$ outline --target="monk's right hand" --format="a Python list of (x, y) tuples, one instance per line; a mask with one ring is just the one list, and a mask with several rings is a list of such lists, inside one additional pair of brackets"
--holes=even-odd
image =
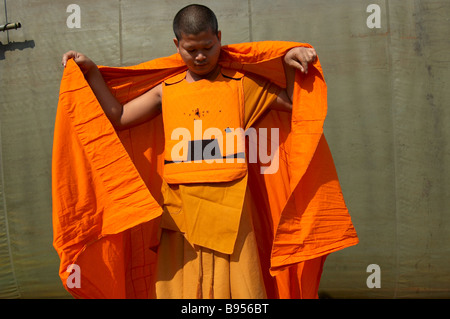
[(80, 68), (84, 74), (88, 73), (90, 70), (96, 67), (96, 64), (90, 59), (85, 55), (83, 54), (72, 50), (65, 53), (62, 58), (62, 65), (65, 67), (69, 59), (73, 59), (77, 64)]

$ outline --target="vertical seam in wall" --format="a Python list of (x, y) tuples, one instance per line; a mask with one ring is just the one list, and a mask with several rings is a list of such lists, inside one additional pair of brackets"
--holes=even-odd
[(397, 298), (399, 275), (399, 236), (398, 232), (399, 228), (399, 218), (397, 190), (398, 189), (397, 166), (397, 154), (396, 150), (397, 140), (395, 115), (394, 104), (394, 76), (392, 58), (392, 38), (390, 21), (390, 17), (389, 0), (385, 0), (387, 31), (387, 51), (388, 65), (390, 74), (389, 81), (390, 79), (391, 101), (392, 132), (393, 136), (393, 155), (394, 185), (395, 217), (395, 254), (395, 266), (394, 277), (395, 275), (393, 298)]
[(252, 26), (252, 19), (251, 0), (248, 0), (248, 14), (249, 30), (249, 41), (251, 42), (253, 41)]
[[(7, 8), (7, 4), (6, 0), (4, 0), (4, 4), (5, 18), (5, 26), (8, 22)], [(10, 41), (9, 40), (9, 30), (6, 30), (7, 39), (7, 43), (8, 45)]]
[(122, 2), (123, 1), (119, 0), (119, 48), (120, 66), (124, 65), (123, 64), (123, 53), (122, 46), (123, 48), (122, 39)]
[(9, 227), (7, 211), (5, 191), (4, 185), (5, 185), (4, 181), (4, 177), (2, 149), (3, 149), (1, 135), (2, 137), (1, 130), (1, 121), (0, 124), (0, 181), (2, 189), (2, 196), (4, 216), (4, 220), (5, 232), (8, 250), (9, 259), (10, 263), (11, 271), (14, 281), (15, 289), (16, 287), (17, 297), (20, 299), (21, 295), (18, 284), (12, 255), (10, 237), (9, 231)]

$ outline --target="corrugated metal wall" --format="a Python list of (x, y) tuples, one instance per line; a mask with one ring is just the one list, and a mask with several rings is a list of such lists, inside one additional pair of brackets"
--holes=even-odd
[[(359, 245), (330, 255), (326, 264), (320, 289), (322, 296), (336, 298), (450, 298), (450, 195), (449, 183), (450, 129), (450, 70), (450, 2), (434, 0), (381, 1), (377, 0), (237, 0), (225, 1), (197, 1), (211, 7), (217, 14), (224, 44), (265, 40), (289, 40), (312, 43), (319, 54), (328, 86), (329, 114), (324, 128), (332, 151), (346, 200), (361, 241)], [(22, 28), (0, 33), (0, 298), (23, 298), (67, 297), (58, 277), (59, 260), (52, 246), (51, 203), (51, 154), (54, 120), (62, 71), (61, 54), (70, 49), (80, 50), (99, 64), (114, 66), (130, 65), (174, 53), (171, 25), (174, 14), (191, 1), (161, 0), (103, 0), (94, 2), (85, 0), (5, 0), (0, 6), (0, 25), (9, 22), (22, 22)], [(369, 288), (366, 281), (371, 274), (366, 268), (372, 264), (379, 265), (381, 288)], [(80, 11), (80, 28), (70, 28), (74, 11), (66, 12), (70, 4), (78, 4)]]

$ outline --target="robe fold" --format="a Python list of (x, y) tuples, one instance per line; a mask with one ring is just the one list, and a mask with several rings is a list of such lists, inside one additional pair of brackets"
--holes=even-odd
[[(117, 133), (107, 118), (79, 68), (73, 60), (69, 60), (62, 77), (55, 126), (52, 165), (52, 186), (54, 246), (61, 260), (59, 273), (64, 286), (75, 298), (154, 298), (156, 252), (158, 244), (162, 200), (161, 189), (164, 154), (164, 138), (161, 114), (149, 122)], [(266, 270), (267, 294), (269, 298), (313, 298), (317, 296), (318, 282), (325, 258), (328, 254), (358, 243), (358, 238), (343, 198), (332, 156), (323, 133), (323, 126), (327, 111), (327, 94), (325, 82), (319, 60), (308, 68), (308, 74), (296, 73), (292, 114), (271, 110), (252, 123), (258, 133), (260, 128), (279, 128), (279, 169), (271, 174), (261, 174), (264, 163), (249, 163), (248, 181), (258, 214), (253, 217), (262, 267)], [(263, 76), (283, 88), (286, 84), (282, 58), (289, 49), (298, 46), (311, 46), (302, 43), (275, 41), (223, 45), (219, 62), (224, 67)], [(165, 79), (184, 71), (186, 67), (178, 54), (127, 67), (99, 67), (106, 83), (119, 102), (124, 103), (142, 94)]]

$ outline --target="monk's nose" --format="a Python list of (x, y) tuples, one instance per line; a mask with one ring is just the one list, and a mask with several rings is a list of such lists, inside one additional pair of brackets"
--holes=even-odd
[(202, 53), (200, 51), (196, 57), (196, 61), (201, 62), (205, 60), (206, 60), (206, 56)]

